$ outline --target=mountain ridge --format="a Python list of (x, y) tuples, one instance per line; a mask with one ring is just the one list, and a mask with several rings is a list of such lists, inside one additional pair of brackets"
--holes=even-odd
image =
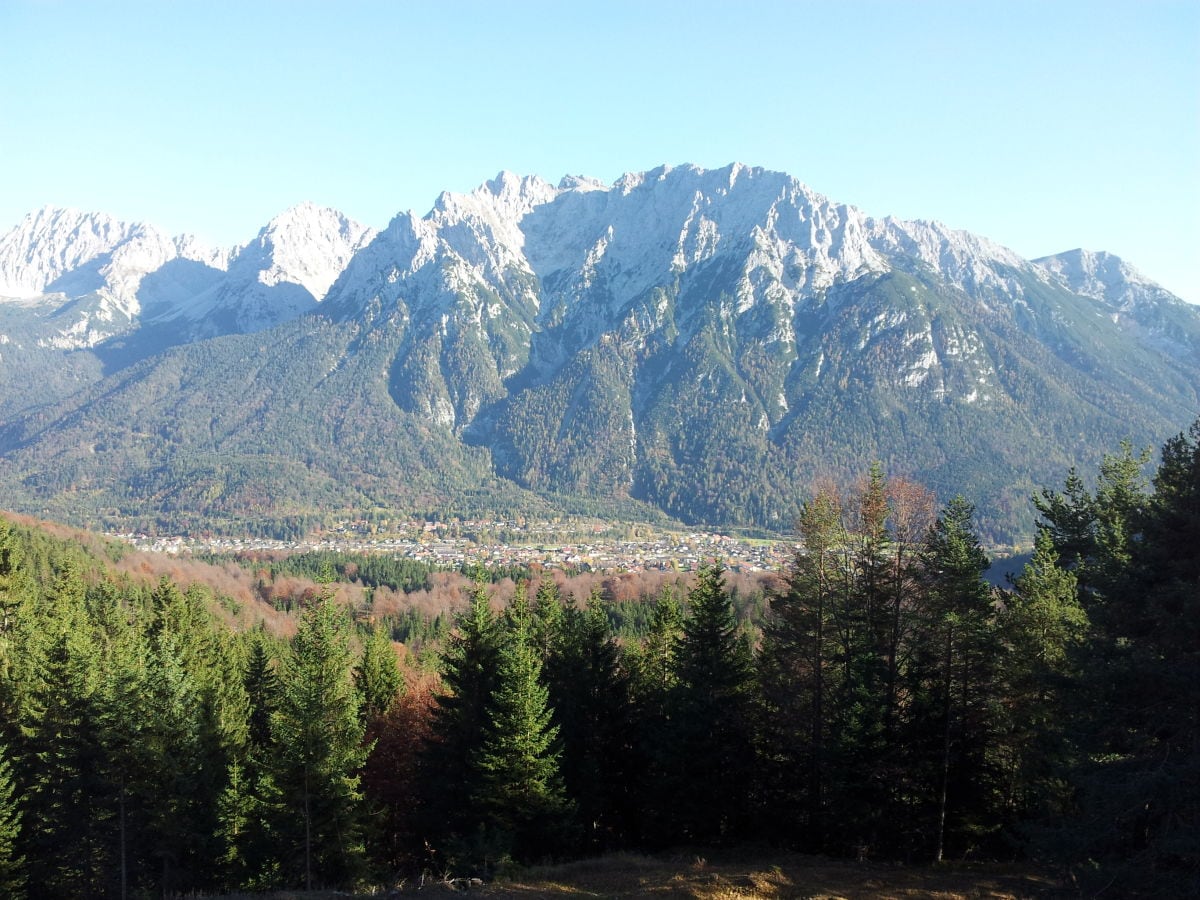
[[(503, 501), (543, 509), (599, 503), (696, 522), (788, 528), (811, 480), (828, 475), (847, 480), (875, 460), (946, 492), (973, 491), (1003, 512), (1091, 448), (1124, 439), (1156, 444), (1192, 418), (1200, 404), (1200, 313), (1110, 254), (1075, 251), (1030, 261), (985, 238), (935, 223), (873, 217), (819, 194), (790, 175), (735, 164), (718, 170), (664, 166), (607, 184), (576, 176), (552, 183), (504, 171), (469, 194), (442, 193), (426, 216), (401, 213), (379, 232), (307, 203), (287, 211), (226, 258), (226, 268), (174, 256), (175, 294), (141, 274), (164, 301), (137, 307), (119, 332), (88, 345), (31, 344), (80, 368), (76, 381), (48, 379), (40, 394), (0, 406), (0, 483), (29, 508), (87, 493), (89, 515), (158, 515), (170, 481), (187, 496), (215, 496), (210, 505), (228, 517), (255, 488), (252, 477), (216, 477), (224, 453), (248, 471), (294, 471), (294, 483), (251, 505), (267, 517), (364, 506), (443, 508)], [(102, 451), (80, 454), (68, 445), (107, 431)], [(232, 397), (259, 410), (240, 419), (219, 408)], [(0, 303), (0, 335), (8, 330), (21, 304)], [(302, 376), (291, 354), (324, 361)], [(263, 431), (268, 424), (291, 435), (291, 450)], [(0, 381), (17, 377), (0, 345)], [(995, 527), (1001, 538), (1028, 526), (1013, 520)], [(377, 453), (355, 428), (381, 434)], [(183, 464), (199, 453), (212, 461), (198, 469)], [(26, 329), (53, 327), (56, 310)]]

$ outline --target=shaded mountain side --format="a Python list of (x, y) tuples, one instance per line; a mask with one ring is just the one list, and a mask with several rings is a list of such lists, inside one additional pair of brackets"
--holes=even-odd
[(386, 376), (400, 335), (371, 334), (365, 339), (320, 319), (303, 319), (267, 333), (219, 338), (175, 349), (108, 378), (61, 405), (0, 428), (5, 454), (0, 467), (0, 482), (17, 507), (58, 519), (98, 524), (135, 523), (167, 529), (290, 532), (334, 514), (379, 507), (445, 515), (516, 508), (551, 515), (557, 507), (491, 474), (487, 451), (465, 446), (447, 429), (433, 428), (397, 407), (388, 394)]

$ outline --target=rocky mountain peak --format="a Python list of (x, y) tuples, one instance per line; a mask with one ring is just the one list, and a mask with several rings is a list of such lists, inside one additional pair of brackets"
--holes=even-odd
[(84, 212), (74, 209), (47, 206), (26, 215), (22, 221), (0, 238), (0, 296), (31, 298), (45, 293), (53, 283), (64, 275), (110, 253), (121, 243), (129, 240), (134, 234), (145, 231), (145, 226), (121, 222), (105, 214)]
[(1120, 308), (1150, 297), (1158, 297), (1166, 292), (1121, 258), (1111, 253), (1077, 249), (1033, 260), (1034, 262), (1066, 284), (1073, 292), (1099, 300)]
[(231, 267), (231, 274), (247, 277), (252, 273), (257, 281), (268, 286), (284, 283), (296, 284), (306, 289), (316, 301), (321, 301), (355, 254), (375, 237), (376, 231), (351, 219), (334, 209), (306, 202), (295, 206), (274, 217), (259, 233), (255, 240), (242, 249)]

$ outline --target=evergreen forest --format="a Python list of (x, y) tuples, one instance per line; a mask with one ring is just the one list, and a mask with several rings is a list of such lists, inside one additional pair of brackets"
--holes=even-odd
[[(1032, 859), (1051, 865), (1083, 896), (1197, 896), (1200, 890), (1200, 430), (1199, 420), (1151, 457), (1124, 444), (1088, 474), (1072, 470), (1031, 500), (1039, 522), (1032, 559), (1003, 589), (990, 586), (972, 502), (959, 496), (940, 506), (923, 486), (872, 467), (853, 489), (815, 484), (801, 508), (798, 552), (761, 608), (748, 618), (719, 563), (704, 564), (684, 595), (665, 590), (632, 613), (599, 590), (580, 602), (546, 576), (522, 580), (504, 603), (482, 578), (452, 620), (421, 631), (428, 665), (398, 652), (394, 639), (417, 628), (337, 603), (332, 583), (287, 613), (287, 628), (235, 627), (211, 589), (117, 576), (87, 547), (0, 517), (0, 896), (132, 898), (316, 888), (365, 889), (452, 875), (491, 877), (508, 866), (610, 852), (774, 845), (811, 853), (923, 864), (966, 859)], [(384, 568), (369, 577), (420, 583), (421, 573)]]

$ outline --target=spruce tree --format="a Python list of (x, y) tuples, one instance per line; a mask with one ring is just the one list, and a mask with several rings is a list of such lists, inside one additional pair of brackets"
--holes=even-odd
[(354, 681), (359, 700), (360, 711), (366, 721), (382, 718), (398, 698), (403, 682), (396, 655), (389, 632), (384, 628), (378, 627), (372, 629), (364, 643), (359, 662), (354, 671)]
[(1148, 452), (1136, 455), (1127, 441), (1119, 454), (1105, 454), (1100, 465), (1095, 494), (1089, 493), (1077, 472), (1070, 470), (1062, 493), (1045, 490), (1033, 501), (1042, 519), (1041, 527), (1048, 532), (1064, 566), (1076, 575), (1081, 601), (1102, 632), (1113, 630), (1101, 620), (1107, 615), (1104, 598), (1123, 588), (1145, 510), (1147, 484), (1142, 471), (1149, 458)]
[(227, 889), (263, 890), (281, 884), (281, 851), (276, 827), (283, 818), (279, 793), (274, 781), (275, 742), (272, 733), (272, 720), (279, 705), (281, 688), (270, 646), (270, 640), (260, 628), (248, 633), (242, 668), (236, 674), (244, 704), (244, 733), (239, 751), (234, 746), (225, 764), (223, 785), (219, 789), (220, 800), (215, 807), (217, 848), (215, 854), (220, 861), (221, 881)]
[(771, 832), (795, 839), (803, 839), (809, 848), (819, 849), (824, 841), (828, 746), (831, 726), (828, 699), (832, 680), (839, 676), (833, 663), (837, 655), (833, 616), (836, 600), (846, 592), (841, 580), (845, 577), (844, 555), (848, 546), (840, 500), (832, 490), (823, 490), (803, 506), (799, 521), (802, 543), (787, 575), (785, 590), (771, 600), (758, 665), (763, 700), (758, 731)]
[(274, 661), (268, 647), (268, 639), (260, 629), (250, 633), (248, 653), (243, 675), (243, 684), (249, 705), (248, 734), (249, 753), (253, 761), (262, 761), (271, 745), (271, 721), (279, 702), (280, 687)]
[(956, 852), (965, 852), (995, 818), (989, 814), (996, 784), (987, 764), (987, 750), (994, 732), (995, 666), (999, 646), (992, 592), (983, 575), (991, 564), (975, 533), (973, 522), (974, 507), (960, 495), (949, 502), (930, 531), (922, 556), (928, 595), (926, 644), (923, 650), (925, 665), (914, 667), (919, 680), (912, 688), (921, 703), (911, 721), (910, 745), (925, 748), (925, 762), (931, 763), (926, 790), (933, 819), (930, 851), (938, 862), (947, 854), (947, 836), (957, 837)]
[(629, 679), (622, 666), (619, 649), (611, 631), (600, 593), (594, 591), (585, 610), (571, 606), (558, 615), (559, 632), (542, 670), (562, 743), (561, 770), (568, 794), (577, 806), (577, 815), (586, 847), (594, 850), (619, 844), (634, 826), (635, 804), (632, 754), (633, 726)]
[(627, 651), (627, 663), (630, 673), (630, 714), (633, 720), (629, 765), (632, 776), (628, 790), (627, 833), (641, 846), (661, 845), (670, 839), (673, 826), (666, 821), (672, 800), (668, 784), (673, 777), (669, 749), (672, 740), (669, 704), (677, 686), (676, 651), (682, 634), (683, 612), (680, 602), (670, 591), (664, 591), (654, 605), (648, 632), (642, 641)]
[(551, 722), (553, 713), (548, 704), (549, 691), (541, 680), (541, 662), (530, 641), (527, 629), (519, 626), (510, 631), (499, 652), (494, 689), (488, 703), (487, 719), (480, 744), (473, 754), (472, 766), (480, 775), (472, 803), (481, 815), (484, 835), (484, 847), (494, 852), (509, 849), (516, 859), (528, 860), (563, 846), (562, 831), (570, 813), (558, 764), (557, 729)]
[(630, 654), (631, 686), (636, 702), (648, 711), (662, 712), (666, 697), (675, 685), (676, 671), (675, 655), (682, 632), (684, 617), (682, 605), (674, 594), (667, 589), (655, 602), (648, 632), (640, 644)]
[(100, 731), (104, 757), (104, 776), (111, 816), (109, 841), (115, 865), (110, 878), (117, 896), (125, 898), (141, 880), (152, 837), (148, 834), (150, 811), (162, 798), (148, 780), (151, 767), (146, 758), (148, 748), (143, 732), (155, 725), (150, 709), (149, 662), (152, 653), (139, 629), (119, 616), (117, 595), (106, 592), (106, 612), (108, 644), (101, 680)]
[(280, 792), (281, 817), (276, 826), (286, 874), (298, 873), (296, 880), (310, 890), (315, 885), (336, 885), (348, 882), (358, 875), (364, 853), (361, 839), (359, 773), (367, 755), (362, 744), (363, 727), (358, 714), (358, 698), (353, 686), (347, 622), (329, 599), (324, 598), (305, 609), (282, 672), (282, 691), (272, 720), (273, 756), (270, 762), (274, 783)]
[(1033, 556), (1013, 582), (1013, 590), (1005, 595), (999, 629), (1005, 646), (1002, 667), (1003, 714), (1000, 720), (1002, 729), (994, 752), (1004, 776), (1002, 791), (1005, 814), (1011, 826), (1042, 817), (1060, 816), (1067, 811), (1069, 797), (1064, 789), (1064, 773), (1071, 761), (1070, 718), (1063, 714), (1072, 680), (1078, 676), (1078, 654), (1087, 636), (1088, 620), (1079, 600), (1075, 574), (1062, 568), (1049, 531), (1038, 529)]
[(561, 635), (564, 604), (557, 585), (551, 577), (544, 574), (536, 592), (530, 618), (530, 640), (544, 662), (549, 660)]
[(1200, 823), (1200, 586), (1200, 421), (1164, 445), (1151, 496), (1139, 496), (1136, 463), (1125, 446), (1119, 457), (1106, 457), (1095, 501), (1098, 521), (1118, 523), (1105, 525), (1096, 570), (1102, 575), (1087, 607), (1094, 627), (1081, 656), (1080, 699), (1069, 709), (1081, 734), (1083, 760), (1072, 775), (1082, 815), (1060, 834), (1061, 848), (1086, 890), (1103, 888), (1129, 896), (1193, 896), (1200, 892), (1200, 853), (1195, 836)]
[(32, 586), (21, 564), (23, 556), (20, 541), (10, 522), (0, 514), (0, 640), (12, 633), (16, 627), (19, 607), (28, 600), (32, 592)]
[(21, 566), (22, 555), (20, 543), (9, 521), (0, 515), (0, 743), (7, 743), (13, 752), (17, 754), (24, 740), (18, 725), (27, 717), (25, 708), (32, 685), (42, 630), (35, 620), (32, 584)]
[(109, 833), (109, 810), (103, 800), (105, 785), (99, 709), (96, 700), (99, 672), (93, 644), (80, 617), (63, 608), (64, 617), (43, 658), (26, 712), (27, 752), (22, 761), (23, 781), (28, 785), (25, 812), (29, 824), (25, 852), (28, 862), (29, 883), (34, 896), (86, 896), (101, 893), (107, 861), (104, 836)]
[[(831, 645), (827, 663), (822, 662), (822, 707), (825, 733), (819, 737), (821, 787), (817, 821), (809, 835), (833, 852), (879, 852), (893, 843), (896, 826), (893, 795), (899, 778), (888, 726), (895, 713), (888, 705), (898, 695), (890, 681), (889, 662), (894, 650), (898, 661), (900, 648), (893, 646), (901, 580), (897, 578), (893, 539), (887, 523), (891, 512), (887, 482), (877, 464), (842, 508), (839, 522), (825, 526), (834, 529), (827, 568), (828, 593), (823, 597), (822, 611)], [(838, 816), (825, 816), (825, 809), (837, 808)]]
[(24, 896), (26, 876), (24, 859), (20, 851), (21, 843), (22, 811), (18, 802), (19, 796), (7, 748), (0, 743), (0, 896), (17, 900)]
[(430, 739), (422, 755), (426, 773), (424, 809), (427, 830), (434, 852), (443, 855), (431, 861), (434, 866), (446, 867), (477, 831), (480, 817), (473, 803), (481, 789), (481, 776), (475, 762), (491, 717), (491, 704), (496, 687), (502, 632), (489, 606), (488, 594), (482, 584), (476, 584), (471, 593), (468, 607), (456, 617), (454, 627), (442, 651), (442, 688), (436, 695), (430, 730)]
[(206, 844), (212, 833), (210, 785), (217, 781), (207, 767), (220, 765), (219, 775), (224, 776), (224, 765), (205, 756), (203, 742), (203, 703), (197, 674), (187, 669), (175, 634), (162, 631), (152, 643), (145, 678), (144, 712), (147, 718), (138, 735), (138, 751), (141, 758), (141, 788), (145, 796), (147, 827), (143, 840), (156, 862), (158, 888), (166, 894), (197, 883), (211, 874)]
[(698, 570), (696, 584), (688, 594), (689, 609), (675, 653), (676, 686), (668, 702), (670, 720), (668, 745), (659, 750), (668, 758), (664, 800), (672, 797), (666, 817), (675, 839), (706, 844), (725, 842), (740, 837), (747, 825), (754, 763), (751, 740), (753, 679), (749, 646), (738, 627), (730, 596), (724, 586), (721, 566), (709, 563)]
[(234, 769), (248, 767), (250, 747), (249, 737), (251, 705), (244, 683), (243, 659), (240, 646), (232, 633), (209, 626), (212, 634), (208, 650), (209, 663), (199, 674), (197, 682), (201, 703), (199, 713), (199, 741), (200, 767), (196, 774), (197, 792), (203, 799), (197, 825), (201, 835), (197, 840), (195, 855), (202, 868), (203, 876), (196, 884), (215, 885), (213, 863), (224, 851), (225, 845), (220, 836), (215, 798), (221, 796), (228, 786)]

